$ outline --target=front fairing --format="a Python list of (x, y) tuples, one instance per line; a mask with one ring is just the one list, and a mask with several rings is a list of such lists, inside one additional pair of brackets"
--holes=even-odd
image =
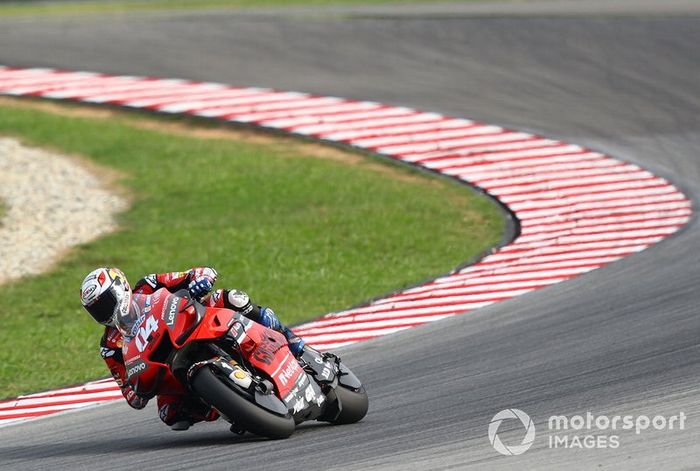
[(122, 351), (129, 383), (144, 397), (162, 393), (170, 394), (184, 392), (184, 388), (172, 374), (169, 359), (172, 351), (181, 347), (175, 342), (179, 336), (185, 336), (197, 326), (199, 320), (197, 312), (192, 306), (185, 292), (171, 293), (164, 289), (151, 294), (134, 294), (129, 314), (121, 317), (118, 327), (124, 336)]

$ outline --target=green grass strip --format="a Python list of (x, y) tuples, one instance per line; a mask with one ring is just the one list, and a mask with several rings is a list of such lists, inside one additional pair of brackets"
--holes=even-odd
[(185, 269), (197, 265), (212, 265), (221, 272), (218, 286), (245, 289), (257, 302), (274, 307), (286, 323), (296, 323), (446, 272), (496, 243), (505, 229), (499, 209), (492, 201), (453, 182), (372, 158), (332, 151), (329, 158), (318, 157), (318, 148), (291, 138), (237, 140), (200, 137), (169, 131), (170, 120), (119, 112), (107, 119), (99, 116), (69, 116), (6, 100), (0, 108), (0, 135), (19, 137), (24, 143), (80, 156), (123, 176), (118, 183), (131, 196), (132, 208), (119, 216), (120, 231), (74, 249), (48, 273), (4, 285), (0, 305), (0, 398), (102, 377), (108, 373), (97, 351), (101, 330), (81, 308), (78, 293), (82, 277), (96, 266), (111, 265), (121, 267), (133, 283), (143, 274)]

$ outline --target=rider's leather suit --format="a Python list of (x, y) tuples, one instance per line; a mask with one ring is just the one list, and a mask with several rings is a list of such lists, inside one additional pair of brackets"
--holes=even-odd
[[(100, 343), (102, 357), (130, 406), (136, 409), (144, 408), (148, 401), (138, 396), (126, 380), (126, 370), (122, 354), (123, 336), (116, 327), (107, 326)], [(201, 403), (181, 396), (159, 395), (157, 401), (160, 419), (168, 425), (185, 420), (193, 423), (205, 420), (217, 420), (218, 414)], [(216, 280), (217, 272), (209, 267), (198, 267), (182, 272), (175, 272), (159, 274), (151, 274), (138, 281), (132, 291), (137, 294), (150, 294), (164, 287), (172, 292), (188, 288), (192, 281), (203, 276)], [(263, 308), (251, 302), (247, 294), (238, 290), (218, 289), (203, 302), (208, 306), (232, 309), (257, 322), (261, 322), (261, 313), (270, 308)], [(286, 335), (290, 343), (301, 340), (287, 328), (280, 324), (279, 330)]]

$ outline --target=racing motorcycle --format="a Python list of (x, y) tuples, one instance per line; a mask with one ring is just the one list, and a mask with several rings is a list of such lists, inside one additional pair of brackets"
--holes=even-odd
[(285, 336), (228, 309), (206, 307), (190, 297), (186, 289), (171, 294), (166, 288), (149, 295), (134, 294), (133, 298), (138, 310), (132, 309), (129, 315), (118, 317), (117, 326), (124, 335), (123, 352), (128, 380), (138, 395), (148, 399), (160, 394), (189, 396), (217, 410), (224, 419), (232, 424), (231, 430), (241, 434), (246, 431), (269, 438), (287, 438), (294, 432), (296, 424), (311, 420), (323, 421), (335, 424), (348, 424), (361, 420), (368, 411), (368, 398), (360, 381), (336, 355), (317, 351), (306, 346), (298, 359), (290, 352)]

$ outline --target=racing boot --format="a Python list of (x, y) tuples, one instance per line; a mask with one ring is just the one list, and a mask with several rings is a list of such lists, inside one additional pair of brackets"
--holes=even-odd
[(303, 352), (305, 341), (296, 335), (287, 327), (282, 323), (272, 309), (267, 307), (261, 307), (260, 312), (260, 322), (267, 327), (283, 334), (287, 339), (290, 350), (298, 359)]
[(159, 415), (162, 421), (174, 431), (183, 431), (189, 429), (193, 424), (203, 421), (216, 421), (219, 417), (218, 412), (214, 409), (207, 406), (197, 399), (193, 399), (188, 397), (184, 398), (177, 396), (162, 395), (158, 397)]
[(178, 431), (184, 431), (189, 429), (192, 424), (189, 420), (184, 419), (176, 422), (172, 425), (170, 426), (171, 430)]

